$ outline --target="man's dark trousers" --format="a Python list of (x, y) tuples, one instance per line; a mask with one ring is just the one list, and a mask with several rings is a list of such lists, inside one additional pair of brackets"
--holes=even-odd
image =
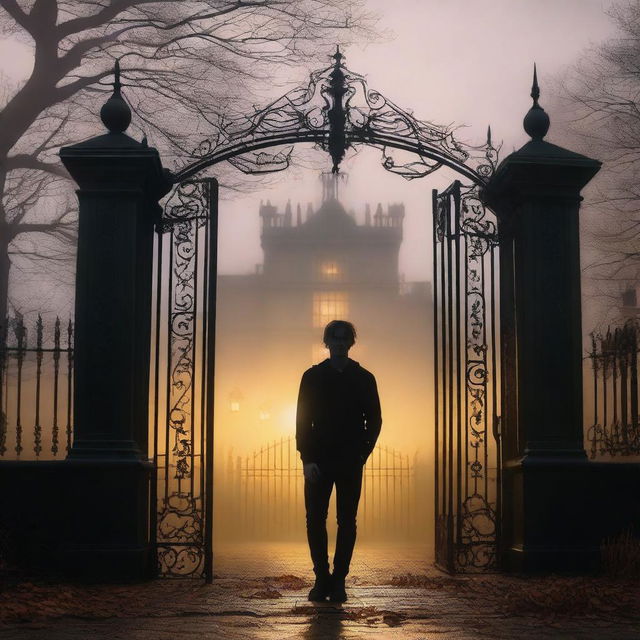
[(344, 578), (349, 572), (349, 567), (356, 539), (356, 518), (361, 489), (363, 473), (363, 465), (358, 462), (319, 462), (320, 477), (314, 481), (305, 480), (304, 492), (306, 512), (307, 534), (315, 575), (321, 575), (329, 572), (328, 547), (326, 524), (329, 503), (333, 485), (336, 485), (337, 535), (336, 548), (334, 558), (334, 576)]

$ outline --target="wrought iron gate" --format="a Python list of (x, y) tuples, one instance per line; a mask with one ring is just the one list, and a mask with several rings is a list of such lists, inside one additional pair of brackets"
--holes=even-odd
[[(215, 181), (191, 179), (216, 164), (227, 160), (244, 173), (267, 173), (289, 167), (292, 144), (312, 142), (330, 154), (333, 173), (337, 173), (347, 150), (368, 144), (382, 151), (382, 167), (410, 179), (425, 177), (446, 166), (477, 186), (462, 189), (458, 181), (442, 194), (434, 193), (434, 248), (436, 305), (435, 332), (436, 351), (437, 553), (440, 564), (450, 570), (492, 567), (496, 558), (496, 520), (499, 508), (498, 443), (489, 430), (497, 424), (498, 390), (497, 385), (495, 267), (497, 256), (495, 226), (488, 218), (475, 192), (493, 173), (499, 157), (488, 130), (486, 143), (476, 148), (455, 139), (453, 128), (418, 119), (378, 92), (368, 88), (365, 77), (349, 70), (344, 63), (344, 54), (336, 49), (332, 64), (311, 74), (307, 85), (297, 87), (261, 109), (230, 121), (223, 120), (191, 153), (190, 161), (173, 176), (179, 184), (166, 205), (156, 244), (157, 275), (152, 437), (158, 476), (152, 499), (157, 505), (152, 526), (162, 575), (211, 575), (213, 379), (216, 282), (217, 188)], [(393, 155), (395, 151), (414, 153), (411, 162)]]
[[(240, 539), (303, 540), (305, 535), (304, 482), (300, 458), (296, 448), (295, 435), (266, 443), (245, 457), (237, 456), (235, 461), (230, 453), (225, 463), (217, 464), (215, 481), (225, 488), (216, 494), (216, 513), (225, 515), (217, 518), (216, 534), (219, 539), (236, 541)], [(420, 471), (428, 469), (426, 464), (417, 464), (417, 454), (410, 456), (378, 442), (364, 468), (361, 499), (358, 514), (358, 539), (411, 539), (411, 535), (423, 537), (422, 528), (415, 525), (425, 525), (419, 517), (416, 481), (424, 478)], [(335, 535), (336, 520), (330, 517), (326, 523), (330, 535)]]
[(495, 220), (479, 199), (476, 186), (467, 187), (456, 181), (443, 192), (433, 191), (434, 348), (435, 398), (435, 497), (436, 563), (449, 572), (485, 571), (497, 568), (500, 503), (500, 446), (498, 409), (500, 405), (498, 330), (499, 311), (496, 285), (498, 270), (498, 244)]
[(176, 187), (165, 206), (163, 216), (157, 228), (155, 253), (156, 269), (154, 346), (151, 409), (151, 447), (158, 474), (152, 485), (151, 505), (151, 535), (157, 554), (157, 571), (164, 576), (186, 576), (212, 578), (213, 413), (216, 279), (217, 269), (217, 182), (213, 179), (184, 181)]

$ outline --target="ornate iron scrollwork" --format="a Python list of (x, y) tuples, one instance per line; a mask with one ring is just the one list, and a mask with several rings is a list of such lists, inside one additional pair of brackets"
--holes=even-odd
[(463, 500), (461, 517), (462, 539), (457, 551), (458, 570), (463, 571), (481, 570), (496, 564), (496, 513), (495, 506), (489, 503), (486, 497), (479, 493), (475, 493)]
[[(171, 487), (159, 501), (157, 546), (161, 571), (167, 575), (197, 575), (204, 565), (203, 492), (194, 481), (194, 459), (203, 453), (194, 451), (194, 372), (197, 368), (195, 347), (197, 315), (198, 230), (208, 222), (207, 199), (205, 184), (192, 178), (213, 165), (226, 160), (245, 173), (264, 173), (286, 169), (291, 162), (292, 144), (305, 142), (314, 144), (331, 155), (332, 171), (337, 174), (347, 151), (364, 144), (381, 150), (383, 168), (409, 179), (424, 177), (444, 166), (453, 169), (474, 185), (461, 193), (458, 188), (455, 213), (449, 200), (436, 200), (434, 242), (444, 244), (465, 240), (466, 269), (457, 263), (458, 276), (462, 272), (467, 288), (461, 293), (468, 305), (463, 319), (466, 344), (460, 346), (465, 368), (459, 372), (469, 411), (462, 420), (468, 435), (468, 449), (476, 452), (465, 464), (464, 475), (466, 512), (438, 514), (438, 539), (447, 539), (447, 558), (459, 553), (461, 530), (473, 556), (464, 560), (465, 567), (482, 567), (482, 558), (492, 562), (487, 535), (479, 536), (479, 509), (484, 513), (493, 508), (485, 490), (488, 474), (486, 461), (488, 416), (486, 391), (489, 372), (486, 335), (487, 309), (483, 265), (496, 242), (495, 223), (487, 218), (476, 189), (485, 183), (497, 166), (498, 150), (492, 144), (490, 128), (485, 144), (477, 147), (461, 143), (454, 135), (456, 128), (420, 120), (378, 92), (369, 88), (364, 77), (347, 69), (338, 48), (329, 67), (312, 73), (307, 85), (293, 89), (260, 110), (239, 119), (218, 118), (215, 135), (202, 141), (174, 177), (177, 186), (165, 206), (165, 214), (158, 227), (159, 232), (171, 232), (170, 253), (169, 319), (164, 331), (169, 333), (167, 400), (165, 430), (172, 444), (166, 446), (165, 476), (174, 468)], [(484, 500), (483, 507), (476, 508), (478, 495)], [(410, 160), (399, 157), (403, 152), (411, 154)], [(456, 322), (463, 316), (456, 311)]]
[(465, 187), (458, 180), (434, 199), (435, 305), (436, 309), (438, 373), (436, 391), (439, 404), (436, 427), (438, 432), (439, 494), (437, 502), (437, 556), (439, 564), (451, 572), (483, 571), (495, 568), (497, 556), (497, 519), (499, 496), (493, 481), (497, 482), (499, 442), (492, 429), (498, 404), (496, 334), (487, 329), (496, 323), (495, 275), (498, 239), (495, 217), (486, 210), (479, 197), (477, 184)]
[(159, 514), (158, 523), (158, 535), (160, 542), (158, 546), (158, 567), (162, 576), (199, 576), (203, 573), (204, 565), (204, 555), (203, 550), (204, 530), (203, 507), (200, 496), (195, 497), (179, 492), (173, 492), (165, 502), (163, 511)]
[[(457, 140), (454, 135), (456, 128), (416, 119), (410, 111), (403, 109), (377, 91), (368, 88), (365, 77), (347, 69), (343, 62), (344, 57), (338, 48), (329, 67), (312, 73), (306, 86), (295, 88), (262, 109), (236, 120), (219, 116), (215, 135), (202, 141), (192, 153), (190, 159), (176, 173), (176, 182), (188, 179), (211, 165), (226, 160), (245, 173), (262, 173), (284, 170), (290, 165), (293, 143), (310, 142), (331, 154), (332, 170), (336, 174), (348, 149), (363, 144), (381, 149), (383, 168), (409, 179), (424, 177), (443, 166), (449, 166), (477, 184), (485, 182), (497, 166), (498, 150), (492, 144), (490, 128), (485, 145), (473, 146)], [(411, 160), (398, 158), (398, 152), (411, 153)], [(276, 153), (264, 150), (280, 146)]]
[(592, 334), (592, 347), (590, 356), (593, 372), (593, 422), (586, 431), (586, 438), (590, 445), (590, 456), (593, 460), (599, 456), (623, 457), (640, 455), (640, 434), (638, 376), (638, 335), (640, 328), (636, 321), (628, 321), (625, 325), (614, 329), (609, 328), (604, 334), (598, 333)]
[[(197, 348), (202, 338), (201, 315), (198, 300), (202, 293), (198, 288), (198, 273), (202, 260), (198, 255), (201, 231), (209, 222), (209, 194), (207, 184), (201, 181), (186, 181), (177, 185), (166, 203), (164, 216), (158, 225), (158, 250), (162, 251), (161, 244), (168, 246), (169, 260), (159, 279), (169, 281), (166, 312), (168, 318), (165, 341), (166, 345), (166, 408), (156, 428), (166, 443), (164, 454), (165, 464), (159, 466), (159, 483), (163, 490), (158, 497), (157, 516), (157, 550), (159, 572), (165, 576), (199, 576), (203, 574), (205, 561), (203, 492), (201, 483), (196, 480), (196, 472), (203, 473), (202, 466), (194, 470), (194, 461), (202, 460), (202, 436), (197, 436), (202, 416), (197, 414), (195, 376), (197, 371), (202, 371), (199, 359), (201, 355)], [(157, 331), (162, 339), (162, 321), (159, 315)]]

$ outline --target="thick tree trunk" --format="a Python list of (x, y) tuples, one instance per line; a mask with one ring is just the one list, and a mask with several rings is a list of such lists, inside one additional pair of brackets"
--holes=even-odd
[[(8, 252), (8, 244), (5, 238), (0, 238), (0, 394), (4, 394), (6, 352), (3, 351), (6, 345), (6, 337), (8, 333), (6, 330), (8, 306), (8, 288), (10, 264)], [(5, 439), (7, 420), (6, 409), (0, 397), (0, 449), (4, 456)]]
[(10, 265), (8, 250), (8, 243), (0, 239), (0, 326), (0, 338), (5, 335), (4, 331), (8, 310), (8, 293)]

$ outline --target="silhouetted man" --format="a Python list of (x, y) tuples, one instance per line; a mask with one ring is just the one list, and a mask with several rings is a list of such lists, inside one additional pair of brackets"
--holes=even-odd
[[(322, 601), (328, 596), (332, 602), (346, 602), (345, 584), (356, 538), (356, 516), (361, 490), (363, 467), (374, 447), (381, 428), (381, 412), (375, 377), (348, 356), (348, 352), (355, 342), (356, 332), (352, 324), (341, 320), (334, 320), (325, 327), (323, 340), (330, 352), (329, 358), (305, 371), (301, 381), (297, 408), (296, 439), (304, 468), (307, 535), (316, 578), (308, 600)], [(333, 574), (329, 572), (328, 547), (326, 523), (329, 502), (334, 483), (336, 487), (337, 520), (338, 525)]]

